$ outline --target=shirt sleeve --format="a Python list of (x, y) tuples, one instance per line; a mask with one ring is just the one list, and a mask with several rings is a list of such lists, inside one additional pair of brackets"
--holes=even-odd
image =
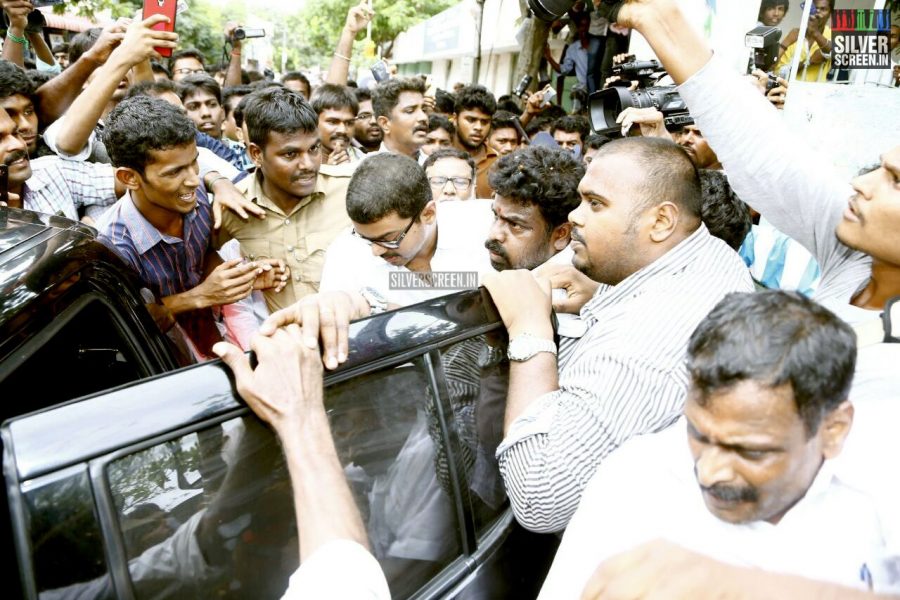
[(59, 160), (57, 164), (76, 207), (101, 206), (106, 207), (114, 204), (117, 199), (115, 188), (115, 181), (114, 168), (110, 164), (64, 160)]
[(378, 562), (362, 545), (349, 540), (334, 540), (323, 545), (304, 561), (291, 577), (288, 588), (282, 598), (284, 600), (390, 600), (390, 595), (386, 579)]
[(80, 151), (76, 154), (72, 155), (61, 152), (57, 145), (57, 139), (60, 131), (67, 116), (65, 115), (52, 123), (44, 132), (42, 137), (47, 146), (56, 154), (68, 160), (84, 162), (88, 160), (92, 153), (96, 138), (96, 131), (91, 131), (87, 141)]
[(233, 181), (240, 172), (229, 162), (221, 158), (211, 151), (201, 146), (198, 150), (198, 162), (200, 169), (200, 178), (205, 178), (208, 173), (215, 171)]
[(672, 373), (652, 367), (635, 358), (609, 356), (585, 357), (568, 369), (573, 374), (561, 383), (561, 388), (538, 399), (512, 424), (497, 452), (500, 469), (514, 513), (520, 524), (533, 531), (547, 533), (563, 530), (577, 509), (583, 490), (604, 458), (633, 435), (661, 430), (676, 420), (683, 406), (685, 383)]
[(724, 167), (731, 185), (738, 197), (759, 212), (777, 229), (798, 241), (811, 252), (823, 266), (841, 246), (833, 233), (853, 192), (852, 188), (836, 174), (827, 155), (819, 152), (804, 142), (781, 120), (778, 110), (715, 56), (706, 65), (678, 88), (697, 124)]

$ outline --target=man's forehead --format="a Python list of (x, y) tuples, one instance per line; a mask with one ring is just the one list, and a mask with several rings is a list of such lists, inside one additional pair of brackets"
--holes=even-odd
[(359, 110), (361, 112), (372, 112), (373, 108), (371, 100), (363, 100), (358, 102)]
[(147, 168), (153, 167), (160, 171), (176, 167), (181, 167), (186, 164), (190, 164), (199, 157), (196, 144), (194, 140), (190, 140), (189, 142), (182, 145), (161, 149), (155, 149), (149, 150), (148, 155)]
[(210, 100), (216, 100), (215, 95), (204, 89), (198, 87), (185, 94), (184, 101), (185, 103), (192, 102), (206, 102)]
[(493, 116), (484, 112), (479, 108), (468, 108), (460, 111), (458, 116), (461, 118), (475, 118), (483, 120), (491, 120)]
[(27, 95), (17, 93), (0, 99), (0, 105), (5, 109), (19, 110), (26, 106), (33, 105), (32, 101)]
[(418, 92), (408, 91), (400, 92), (398, 99), (397, 108), (402, 109), (410, 106), (422, 104), (424, 100), (424, 98), (422, 94)]
[(320, 119), (337, 118), (343, 120), (351, 119), (355, 117), (355, 114), (350, 107), (340, 107), (338, 108), (327, 108), (322, 110), (319, 115)]
[(307, 132), (300, 131), (288, 133), (284, 133), (275, 131), (269, 131), (267, 135), (267, 148), (277, 151), (290, 148), (295, 149), (306, 150), (312, 147), (318, 143), (320, 139), (317, 131)]
[(431, 139), (440, 140), (445, 139), (449, 139), (450, 135), (448, 131), (442, 128), (438, 128), (431, 131), (426, 134), (426, 138)]
[(512, 127), (506, 127), (502, 128), (495, 128), (493, 132), (492, 137), (497, 138), (505, 138), (518, 138), (518, 133), (516, 129)]
[(536, 204), (527, 200), (522, 200), (506, 197), (495, 193), (492, 206), (494, 211), (498, 216), (523, 222), (528, 222), (535, 221), (543, 218)]
[(717, 442), (726, 444), (739, 441), (760, 440), (777, 440), (803, 429), (803, 423), (797, 410), (790, 384), (772, 387), (748, 379), (721, 390), (715, 390), (704, 395), (695, 388), (690, 389), (684, 411), (688, 421), (699, 433), (714, 437)]
[(454, 157), (440, 158), (425, 171), (428, 176), (439, 175), (471, 175), (472, 169), (464, 160)]
[(195, 66), (194, 65), (202, 67), (202, 63), (195, 57), (191, 56), (185, 56), (177, 59), (174, 66), (175, 69), (181, 68), (185, 68), (188, 66), (187, 63), (192, 63), (191, 66)]

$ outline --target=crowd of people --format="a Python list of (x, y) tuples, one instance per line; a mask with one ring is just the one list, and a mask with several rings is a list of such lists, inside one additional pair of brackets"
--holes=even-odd
[[(26, 0), (1, 0), (9, 25), (0, 66), (0, 161), (8, 168), (8, 205), (88, 223), (155, 297), (148, 310), (186, 364), (219, 356), (234, 370), (240, 394), (281, 439), (293, 485), (302, 560), (286, 595), (385, 599), (389, 592), (341, 468), (323, 404), (322, 368), (337, 369), (348, 357), (347, 327), (351, 321), (448, 294), (447, 289), (392, 285), (393, 274), (479, 273), (508, 331), (509, 380), (495, 452), (497, 467), (516, 518), (526, 529), (563, 536), (541, 598), (865, 598), (900, 593), (900, 490), (892, 463), (898, 449), (891, 426), (900, 414), (900, 147), (881, 149), (880, 162), (848, 184), (780, 121), (783, 95), (766, 88), (766, 73), (743, 77), (715, 57), (672, 0), (632, 0), (609, 22), (606, 8), (572, 17), (573, 45), (555, 69), (572, 70), (590, 91), (603, 87), (631, 28), (645, 36), (689, 107), (693, 124), (670, 132), (659, 110), (628, 108), (617, 117), (622, 131), (604, 137), (593, 132), (586, 105), (571, 114), (539, 92), (498, 98), (481, 84), (431, 94), (423, 77), (393, 77), (365, 89), (348, 79), (354, 40), (374, 16), (365, 1), (350, 9), (324, 81), (315, 86), (301, 71), (253, 81), (241, 69), (241, 41), (234, 41), (228, 65), (211, 69), (197, 50), (179, 48), (178, 34), (154, 29), (166, 16), (117, 23), (79, 34), (64, 48), (51, 48), (26, 30), (33, 4)], [(811, 23), (802, 59), (825, 70), (829, 34), (823, 18)], [(788, 0), (763, 2), (761, 24), (783, 19)], [(799, 50), (790, 34), (782, 41), (781, 62)], [(37, 65), (26, 65), (26, 45), (33, 47)], [(834, 6), (827, 0), (814, 0), (821, 14)], [(259, 364), (252, 368), (244, 351), (253, 349)], [(164, 63), (158, 50), (174, 51)]]

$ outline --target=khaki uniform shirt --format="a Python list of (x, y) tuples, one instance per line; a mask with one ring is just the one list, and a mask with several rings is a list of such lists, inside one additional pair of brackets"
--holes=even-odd
[(352, 224), (346, 212), (346, 191), (356, 163), (339, 165), (321, 165), (315, 190), (311, 195), (303, 198), (287, 214), (263, 193), (261, 172), (252, 173), (235, 185), (250, 200), (266, 210), (266, 219), (259, 219), (251, 216), (246, 222), (230, 211), (225, 211), (221, 228), (215, 235), (216, 248), (233, 238), (240, 242), (242, 256), (250, 260), (269, 258), (283, 259), (290, 269), (291, 281), (279, 294), (269, 289), (264, 292), (267, 305), (271, 312), (285, 308), (306, 296), (318, 292), (326, 249), (337, 235)]

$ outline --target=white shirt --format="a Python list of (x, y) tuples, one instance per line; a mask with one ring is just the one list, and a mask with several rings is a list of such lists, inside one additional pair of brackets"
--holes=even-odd
[(653, 539), (662, 538), (689, 549), (735, 565), (753, 567), (861, 588), (864, 565), (872, 574), (877, 589), (887, 590), (900, 583), (885, 581), (885, 564), (900, 568), (900, 555), (891, 553), (872, 499), (835, 476), (830, 462), (825, 463), (804, 498), (794, 505), (776, 525), (765, 522), (731, 524), (720, 520), (707, 509), (694, 474), (684, 419), (665, 431), (631, 440), (603, 463), (584, 492), (582, 503), (569, 525), (539, 598), (557, 600), (578, 598), (593, 572), (603, 560)]
[(333, 540), (323, 545), (305, 560), (290, 578), (288, 588), (282, 597), (284, 600), (390, 600), (390, 594), (386, 579), (378, 562), (362, 545), (349, 540)]
[[(407, 267), (393, 265), (374, 255), (368, 242), (352, 235), (352, 229), (348, 229), (339, 235), (328, 248), (322, 273), (320, 292), (340, 290), (351, 292), (357, 292), (366, 286), (375, 290), (390, 304), (406, 306), (453, 293), (459, 289), (392, 289), (391, 274), (396, 273), (412, 273)], [(484, 246), (493, 218), (490, 202), (474, 200), (470, 201), (449, 201), (441, 203), (437, 210), (437, 244), (431, 263), (431, 273), (450, 272), (481, 273), (491, 271), (489, 254)]]

